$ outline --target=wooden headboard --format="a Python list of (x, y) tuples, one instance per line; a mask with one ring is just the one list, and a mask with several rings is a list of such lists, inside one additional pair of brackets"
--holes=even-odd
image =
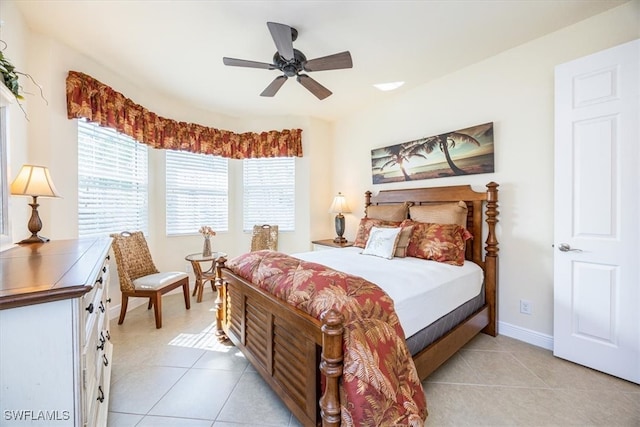
[[(403, 203), (408, 203), (414, 205), (422, 205), (464, 201), (468, 207), (467, 222), (467, 228), (473, 235), (472, 243), (467, 245), (465, 258), (477, 264), (484, 270), (485, 276), (486, 298), (493, 314), (489, 327), (495, 328), (493, 335), (497, 332), (497, 300), (496, 296), (497, 288), (497, 281), (498, 241), (496, 237), (495, 230), (498, 219), (498, 183), (491, 182), (486, 185), (487, 190), (483, 192), (474, 191), (469, 185), (391, 190), (383, 190), (375, 195), (368, 190), (365, 194), (365, 208), (371, 205), (379, 205)], [(486, 229), (483, 226), (483, 222), (487, 224)], [(486, 231), (486, 236), (482, 235)]]
[[(484, 192), (478, 192), (472, 189), (470, 185), (428, 188), (424, 188), (393, 190), (384, 190), (375, 195), (368, 190), (365, 194), (365, 208), (370, 205), (378, 205), (404, 203), (412, 205), (422, 205), (464, 201), (467, 205), (468, 210), (467, 219), (467, 228), (473, 235), (472, 244), (467, 247), (466, 259), (473, 261), (484, 268), (485, 258), (483, 254), (482, 242), (486, 243), (487, 255), (497, 255), (498, 249), (498, 244), (495, 234), (495, 226), (498, 221), (497, 218), (498, 184), (492, 182), (487, 185), (488, 190)], [(488, 225), (486, 240), (483, 235), (483, 204), (486, 204), (485, 220)]]

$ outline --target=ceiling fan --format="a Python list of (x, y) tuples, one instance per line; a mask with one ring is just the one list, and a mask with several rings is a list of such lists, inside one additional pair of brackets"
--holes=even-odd
[(224, 64), (228, 66), (234, 66), (267, 69), (272, 70), (280, 70), (284, 74), (275, 78), (264, 90), (260, 95), (267, 97), (273, 97), (289, 77), (296, 77), (297, 81), (314, 95), (321, 100), (331, 95), (331, 91), (303, 72), (308, 72), (352, 68), (352, 59), (350, 53), (346, 51), (314, 59), (308, 60), (302, 52), (293, 48), (293, 43), (297, 38), (298, 33), (295, 28), (282, 24), (271, 22), (266, 22), (277, 49), (277, 51), (273, 56), (273, 64), (247, 60), (223, 57)]

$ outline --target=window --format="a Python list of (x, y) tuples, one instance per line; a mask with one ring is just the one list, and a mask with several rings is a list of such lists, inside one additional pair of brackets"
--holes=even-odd
[(295, 157), (278, 158), (244, 159), (243, 164), (243, 231), (252, 231), (254, 225), (259, 224), (279, 225), (279, 231), (295, 231)]
[(216, 231), (228, 231), (228, 159), (208, 155), (166, 150), (166, 235), (195, 234), (202, 225), (210, 226)]
[(78, 120), (78, 205), (79, 237), (92, 236), (124, 231), (139, 231), (148, 232), (148, 171), (147, 146), (138, 142), (133, 139), (114, 130), (81, 120)]

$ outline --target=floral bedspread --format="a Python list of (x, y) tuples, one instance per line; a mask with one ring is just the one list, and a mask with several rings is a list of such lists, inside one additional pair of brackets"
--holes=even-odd
[(336, 271), (319, 264), (303, 261), (279, 252), (267, 251), (257, 251), (245, 254), (228, 261), (227, 266), (231, 271), (277, 297), (319, 319), (322, 313), (332, 308), (341, 312), (345, 318), (344, 351), (344, 372), (341, 383), (341, 408), (342, 426), (423, 426), (427, 415), (425, 395), (414, 364), (405, 342), (405, 338), (390, 297), (377, 286), (361, 278)]

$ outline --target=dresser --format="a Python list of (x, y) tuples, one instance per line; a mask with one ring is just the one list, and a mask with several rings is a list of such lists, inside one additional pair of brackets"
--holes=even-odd
[(106, 426), (113, 346), (110, 341), (108, 311), (110, 301), (108, 291), (110, 238), (87, 238), (20, 245), (0, 253), (0, 423), (3, 427), (18, 426)]

